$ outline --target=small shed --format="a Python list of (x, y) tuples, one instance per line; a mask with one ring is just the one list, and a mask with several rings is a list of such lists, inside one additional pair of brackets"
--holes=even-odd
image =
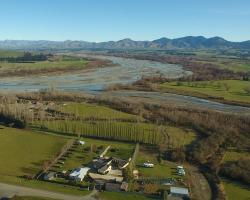
[(90, 169), (91, 168), (85, 167), (83, 168), (78, 168), (72, 171), (69, 175), (69, 177), (70, 179), (82, 181), (87, 174)]
[(169, 196), (176, 197), (186, 198), (189, 197), (189, 192), (187, 188), (175, 187), (170, 187), (170, 192)]
[(49, 172), (45, 174), (43, 178), (43, 179), (48, 181), (49, 180), (53, 180), (56, 176), (56, 172)]

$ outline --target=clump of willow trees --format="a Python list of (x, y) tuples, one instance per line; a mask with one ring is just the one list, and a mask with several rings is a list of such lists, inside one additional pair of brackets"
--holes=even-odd
[(32, 120), (33, 118), (33, 112), (26, 107), (25, 105), (16, 103), (15, 101), (15, 97), (11, 96), (5, 96), (0, 98), (0, 122), (6, 125), (18, 128), (24, 128), (27, 126), (28, 122)]

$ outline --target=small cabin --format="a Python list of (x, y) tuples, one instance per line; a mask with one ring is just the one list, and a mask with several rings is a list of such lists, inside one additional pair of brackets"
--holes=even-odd
[(52, 180), (56, 178), (56, 172), (49, 172), (45, 174), (43, 178), (43, 179), (47, 181)]
[(185, 199), (189, 199), (189, 192), (187, 188), (175, 187), (170, 187), (170, 194), (168, 196), (170, 200), (172, 198), (170, 197), (176, 198)]

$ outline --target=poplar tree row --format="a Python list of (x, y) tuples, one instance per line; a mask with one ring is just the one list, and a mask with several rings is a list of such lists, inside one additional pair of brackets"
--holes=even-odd
[(97, 121), (97, 122), (88, 123), (79, 121), (69, 121), (65, 120), (61, 121), (57, 121), (42, 121), (41, 124), (42, 127), (50, 130), (59, 132), (64, 133), (78, 135), (79, 137), (82, 136), (101, 138), (114, 140), (127, 141), (144, 143), (151, 144), (159, 144), (161, 141), (161, 131), (162, 131), (160, 127), (152, 126), (145, 126), (144, 124), (130, 123), (114, 122), (110, 121), (102, 122)]

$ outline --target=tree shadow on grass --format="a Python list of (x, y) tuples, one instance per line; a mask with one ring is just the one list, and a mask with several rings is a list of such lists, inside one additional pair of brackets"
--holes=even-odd
[(39, 162), (34, 162), (30, 163), (30, 167), (22, 167), (20, 168), (23, 173), (25, 174), (32, 175), (36, 174), (40, 169), (41, 171), (42, 166), (44, 161), (37, 161)]
[(239, 181), (232, 180), (224, 178), (223, 177), (223, 181), (229, 184), (231, 184), (236, 187), (238, 187), (242, 189), (244, 189), (250, 191), (250, 186), (246, 184), (242, 183)]
[(231, 92), (232, 95), (243, 96), (249, 97), (250, 99), (250, 94), (249, 94), (242, 92)]
[(32, 175), (36, 174), (39, 170), (38, 168), (30, 167), (22, 167), (20, 168), (23, 174), (24, 173), (26, 175)]

